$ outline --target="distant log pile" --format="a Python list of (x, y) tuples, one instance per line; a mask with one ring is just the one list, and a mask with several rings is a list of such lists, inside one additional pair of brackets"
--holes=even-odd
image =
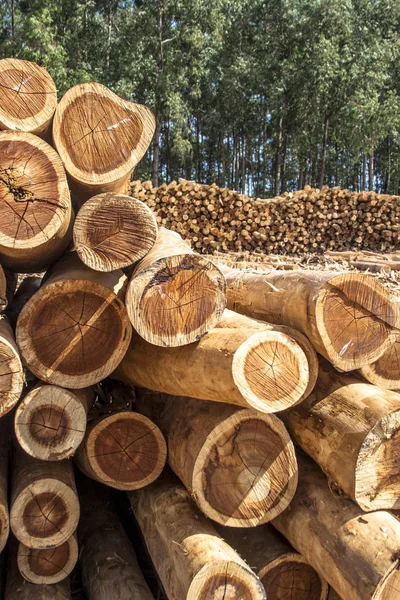
[(156, 214), (158, 223), (179, 233), (191, 241), (194, 248), (202, 253), (250, 251), (277, 254), (303, 253), (307, 252), (322, 253), (328, 250), (341, 251), (351, 249), (359, 249), (388, 252), (398, 250), (400, 241), (400, 196), (378, 195), (373, 192), (352, 192), (338, 188), (313, 189), (308, 186), (303, 190), (267, 200), (251, 198), (235, 191), (219, 187), (215, 184), (209, 185), (200, 184), (192, 181), (180, 180), (154, 188), (150, 181), (131, 183), (131, 193), (135, 198), (145, 201)]

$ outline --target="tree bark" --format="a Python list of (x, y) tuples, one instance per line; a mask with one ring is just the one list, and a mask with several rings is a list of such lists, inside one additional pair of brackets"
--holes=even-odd
[(129, 317), (134, 328), (146, 341), (159, 346), (178, 346), (194, 342), (215, 325), (225, 307), (225, 281), (219, 269), (211, 262), (193, 251), (177, 233), (161, 228), (156, 243), (147, 255), (137, 266), (128, 285), (126, 297), (126, 305)]
[(377, 280), (366, 274), (350, 273), (338, 273), (333, 271), (286, 271), (256, 272), (242, 271), (220, 266), (227, 282), (228, 307), (244, 314), (274, 323), (286, 325), (297, 329), (307, 335), (316, 350), (326, 358), (338, 369), (344, 371), (354, 370), (377, 360), (394, 342), (399, 321), (399, 309), (387, 290)]
[(360, 373), (366, 380), (375, 385), (385, 389), (400, 391), (400, 334), (396, 339), (395, 343), (387, 349), (385, 353), (375, 362), (370, 365), (366, 365), (360, 369)]
[(79, 211), (75, 221), (73, 233), (75, 248), (81, 260), (92, 269), (105, 272), (113, 271), (127, 267), (145, 257), (156, 241), (157, 235), (157, 224), (155, 216), (146, 204), (134, 198), (119, 194), (106, 193), (97, 195), (86, 202)]
[(398, 592), (400, 576), (398, 550), (400, 543), (400, 521), (388, 512), (382, 511), (365, 513), (352, 502), (342, 496), (332, 493), (322, 472), (311, 460), (298, 454), (299, 468), (299, 486), (289, 508), (274, 519), (273, 524), (328, 582), (345, 600), (395, 600)]
[(365, 511), (384, 509), (400, 509), (400, 478), (397, 474), (397, 452), (400, 435), (400, 395), (361, 382), (356, 378), (338, 374), (327, 363), (321, 362), (320, 373), (314, 393), (299, 406), (285, 411), (281, 416), (295, 442), (317, 462), (335, 488), (339, 488), (345, 495), (353, 500)]
[(162, 479), (143, 489), (129, 495), (133, 511), (144, 536), (151, 557), (168, 597), (177, 599), (196, 600), (203, 598), (224, 598), (230, 600), (241, 598), (252, 600), (265, 600), (266, 596), (260, 581), (235, 551), (218, 536), (213, 526), (194, 506), (187, 491), (174, 479), (165, 475)]
[(297, 598), (307, 598), (307, 600), (326, 600), (328, 593), (328, 585), (301, 554), (297, 553), (290, 545), (271, 525), (267, 524), (259, 527), (248, 529), (225, 527), (217, 526), (217, 531), (230, 546), (235, 549), (238, 553), (254, 571), (261, 581), (265, 589), (268, 600), (280, 600), (284, 597)]
[(280, 158), (282, 139), (283, 118), (281, 114), (278, 123), (278, 129), (276, 141), (275, 159), (274, 180), (274, 196), (278, 196), (280, 192), (280, 166), (281, 168)]
[(53, 585), (62, 581), (70, 575), (76, 564), (78, 559), (78, 546), (76, 534), (74, 534), (59, 546), (55, 548), (47, 549), (36, 549), (30, 548), (19, 542), (17, 557), (17, 561), (19, 570), (24, 579), (30, 583), (40, 585), (42, 584)]
[(113, 499), (110, 491), (99, 485), (82, 477), (78, 481), (78, 487), (82, 510), (78, 531), (80, 550), (80, 564), (82, 576), (82, 583), (88, 600), (152, 600), (153, 598), (141, 571), (133, 548), (121, 524), (113, 504)]
[(278, 412), (300, 402), (309, 386), (310, 377), (307, 356), (290, 332), (283, 332), (265, 323), (257, 331), (257, 321), (254, 328), (251, 318), (243, 327), (227, 328), (219, 327), (211, 330), (196, 343), (175, 348), (164, 348), (150, 344), (138, 335), (134, 335), (129, 350), (113, 376), (131, 385), (148, 388), (160, 392), (238, 405), (259, 410), (266, 413)]
[(153, 150), (152, 173), (152, 182), (154, 187), (157, 187), (159, 184), (159, 167), (160, 147), (161, 125), (161, 116), (158, 114), (156, 117), (154, 134), (153, 141)]
[(84, 83), (73, 87), (64, 95), (56, 110), (53, 126), (53, 142), (68, 174), (73, 198), (78, 207), (93, 195), (106, 192), (126, 193), (132, 171), (148, 149), (155, 130), (155, 118), (151, 111), (145, 106), (124, 101), (100, 83)]
[[(0, 102), (0, 130), (17, 130), (22, 132), (34, 134), (49, 141), (51, 140), (51, 128), (53, 117), (57, 104), (57, 93), (55, 83), (45, 68), (31, 62), (14, 58), (5, 58), (0, 61), (0, 86), (2, 90)], [(12, 31), (14, 31), (14, 12), (12, 4)]]
[(43, 549), (57, 547), (72, 535), (76, 528), (79, 520), (79, 505), (71, 461), (51, 462), (45, 462), (32, 458), (20, 449), (16, 448), (14, 453), (12, 466), (10, 522), (12, 531), (19, 541), (30, 548)]
[(31, 134), (18, 131), (2, 131), (0, 135), (0, 196), (3, 200), (0, 205), (0, 258), (2, 265), (15, 272), (38, 272), (44, 270), (64, 252), (72, 238), (72, 220), (73, 216), (66, 176), (59, 156), (46, 142)]
[(25, 380), (23, 368), (13, 331), (8, 321), (4, 315), (0, 315), (0, 417), (12, 410), (21, 396)]
[(218, 523), (241, 527), (251, 527), (270, 520), (287, 506), (293, 496), (297, 483), (297, 470), (292, 442), (280, 420), (273, 415), (267, 415), (251, 409), (241, 409), (231, 405), (213, 402), (203, 402), (185, 397), (167, 396), (141, 390), (137, 397), (137, 409), (157, 423), (167, 440), (169, 464), (190, 492), (204, 514)]
[(325, 114), (324, 121), (324, 129), (322, 145), (322, 152), (321, 167), (319, 181), (319, 188), (322, 189), (324, 183), (326, 166), (327, 147), (327, 143), (329, 127), (329, 118), (327, 114)]
[(156, 479), (162, 471), (165, 465), (167, 452), (164, 437), (156, 425), (146, 417), (133, 411), (120, 411), (99, 418), (89, 423), (85, 436), (75, 455), (75, 461), (80, 470), (92, 479), (114, 488), (122, 490), (135, 490), (147, 485)]
[(92, 405), (94, 398), (93, 388), (87, 388), (73, 391), (39, 382), (24, 398), (16, 410), (14, 422), (15, 433), (18, 441), (22, 448), (33, 457), (45, 461), (57, 461), (69, 458), (73, 455), (84, 437), (86, 428), (87, 414)]
[(42, 584), (33, 584), (25, 580), (19, 571), (17, 561), (17, 553), (18, 545), (15, 539), (13, 539), (9, 549), (7, 565), (6, 587), (4, 600), (71, 600), (70, 582), (69, 577), (54, 585)]
[(107, 377), (116, 367), (128, 348), (131, 335), (131, 328), (123, 301), (119, 296), (123, 296), (123, 288), (126, 278), (121, 271), (102, 273), (89, 269), (81, 262), (75, 252), (66, 254), (46, 276), (46, 279), (37, 293), (26, 303), (18, 318), (16, 334), (17, 342), (26, 365), (38, 378), (50, 384), (72, 389), (88, 387)]
[[(9, 418), (2, 418), (0, 421), (0, 554), (3, 552), (8, 540), (10, 525), (9, 513), (8, 494), (8, 478), (10, 446), (10, 423)], [(1, 584), (0, 586), (0, 593), (1, 591)]]
[(374, 146), (372, 145), (370, 149), (369, 158), (369, 191), (373, 191), (374, 189), (374, 157)]

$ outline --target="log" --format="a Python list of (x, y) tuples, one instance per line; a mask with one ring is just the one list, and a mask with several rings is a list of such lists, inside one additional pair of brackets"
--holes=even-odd
[(216, 402), (205, 402), (185, 397), (166, 396), (140, 390), (137, 394), (137, 409), (151, 418), (160, 428), (167, 440), (169, 465), (189, 491), (204, 514), (218, 523), (238, 527), (251, 527), (268, 521), (289, 505), (297, 484), (297, 468), (293, 444), (282, 422), (275, 416)]
[(151, 249), (157, 239), (157, 225), (155, 217), (150, 209), (141, 201), (128, 196), (111, 192), (97, 195), (86, 202), (80, 209), (75, 220), (73, 233), (75, 248), (81, 260), (89, 267), (95, 270), (107, 272), (127, 267), (143, 258)]
[(6, 275), (2, 266), (0, 264), (0, 312), (4, 312), (6, 309), (8, 305), (7, 288), (7, 280)]
[(89, 477), (116, 489), (125, 490), (131, 490), (138, 489), (149, 484), (159, 476), (165, 466), (167, 450), (163, 435), (155, 424), (143, 415), (129, 411), (121, 411), (90, 421), (83, 441), (76, 452), (75, 461), (80, 470)]
[(0, 135), (0, 199), (4, 200), (0, 204), (0, 258), (2, 265), (15, 272), (41, 272), (60, 257), (72, 239), (72, 224), (73, 214), (67, 180), (60, 158), (51, 146), (39, 138), (29, 133), (4, 131)]
[(15, 433), (18, 441), (23, 449), (34, 458), (49, 461), (57, 461), (69, 458), (74, 455), (77, 448), (82, 441), (86, 430), (87, 414), (94, 401), (94, 393), (92, 388), (86, 388), (79, 390), (70, 390), (38, 382), (24, 398), (16, 410), (14, 421)]
[(26, 276), (20, 284), (9, 305), (6, 310), (6, 315), (13, 330), (15, 331), (18, 317), (23, 307), (26, 303), (38, 290), (42, 281), (42, 277), (32, 276)]
[(4, 315), (0, 315), (0, 417), (9, 412), (17, 403), (21, 395), (25, 381), (23, 369), (18, 349), (16, 344), (13, 330)]
[(10, 522), (9, 515), (8, 492), (9, 449), (10, 451), (9, 444), (10, 439), (9, 434), (9, 418), (3, 418), (0, 419), (0, 555), (4, 550), (9, 536)]
[(333, 485), (337, 487), (366, 511), (381, 509), (400, 508), (400, 475), (398, 469), (398, 447), (400, 436), (400, 394), (363, 383), (353, 377), (336, 373), (328, 364), (321, 361), (320, 375), (314, 392), (300, 405), (280, 414), (294, 441), (318, 463)]
[(213, 526), (196, 508), (187, 492), (175, 479), (165, 477), (145, 488), (129, 494), (133, 511), (141, 530), (154, 565), (161, 580), (168, 598), (194, 600), (209, 598), (223, 598), (227, 600), (236, 600), (240, 598), (251, 600), (267, 599), (260, 581), (235, 551), (219, 537)]
[(76, 564), (78, 559), (78, 546), (76, 534), (75, 534), (56, 548), (46, 549), (36, 549), (30, 548), (20, 543), (18, 547), (17, 560), (19, 571), (26, 581), (35, 584), (55, 584), (63, 580), (70, 575)]
[(79, 518), (79, 505), (71, 461), (47, 462), (32, 458), (20, 449), (16, 448), (14, 454), (12, 466), (10, 523), (12, 531), (19, 541), (30, 548), (45, 549), (57, 547), (67, 540), (74, 532), (77, 526)]
[(144, 259), (137, 265), (128, 285), (126, 297), (126, 305), (129, 317), (134, 328), (145, 340), (155, 345), (172, 347), (184, 345), (196, 341), (216, 324), (221, 316), (226, 304), (224, 279), (219, 269), (211, 262), (191, 250), (178, 234), (161, 228), (156, 243)]
[(299, 344), (286, 333), (276, 331), (273, 326), (258, 331), (253, 329), (237, 328), (216, 328), (211, 330), (197, 342), (180, 347), (166, 348), (150, 344), (138, 335), (134, 333), (129, 349), (122, 362), (112, 376), (130, 384), (174, 395), (183, 395), (188, 397), (227, 403), (256, 409), (262, 412), (271, 413), (283, 410), (301, 401), (309, 385), (309, 365), (305, 354)]
[(149, 146), (155, 129), (155, 117), (146, 106), (125, 101), (99, 83), (84, 83), (69, 89), (57, 106), (53, 126), (53, 141), (68, 174), (75, 202), (79, 205), (94, 195), (105, 192), (127, 193), (131, 174)]
[(70, 582), (69, 577), (54, 585), (42, 584), (33, 584), (25, 580), (19, 572), (17, 561), (17, 550), (18, 546), (14, 538), (11, 545), (8, 558), (5, 596), (5, 600), (71, 600)]
[(267, 524), (256, 528), (248, 529), (225, 527), (217, 527), (218, 532), (230, 546), (234, 548), (259, 577), (266, 591), (268, 600), (280, 600), (286, 597), (298, 600), (327, 600), (328, 594), (328, 586), (326, 582), (301, 554), (297, 553), (288, 543), (271, 525)]
[(134, 550), (122, 526), (112, 501), (110, 490), (82, 477), (78, 482), (78, 487), (82, 510), (82, 514), (78, 529), (80, 549), (80, 562), (83, 586), (88, 600), (153, 600), (153, 596), (150, 591), (139, 567)]
[(376, 361), (370, 365), (366, 365), (360, 369), (361, 375), (369, 382), (382, 388), (392, 390), (400, 390), (400, 336), (397, 336), (395, 343), (387, 349), (383, 355)]
[(102, 273), (91, 270), (82, 263), (74, 252), (66, 254), (53, 268), (37, 293), (26, 304), (19, 315), (16, 331), (17, 342), (26, 366), (40, 379), (50, 384), (72, 389), (78, 389), (91, 386), (108, 376), (117, 366), (123, 357), (129, 345), (131, 334), (131, 326), (123, 302), (123, 286), (126, 278), (120, 270), (110, 273)]
[(274, 519), (273, 524), (345, 600), (396, 600), (400, 587), (399, 555), (400, 541), (400, 521), (386, 511), (363, 513), (359, 507), (344, 497), (332, 492), (322, 471), (307, 457), (298, 455), (299, 467), (299, 483), (298, 488), (289, 508)]
[(16, 130), (33, 134), (51, 141), (51, 128), (53, 117), (57, 104), (57, 93), (55, 83), (45, 68), (29, 61), (12, 58), (0, 59), (0, 86), (1, 90), (0, 103), (0, 130)]
[(270, 322), (290, 326), (304, 333), (312, 343), (315, 349), (332, 363), (337, 370), (350, 371), (371, 363), (378, 359), (394, 342), (397, 329), (400, 322), (398, 305), (392, 299), (387, 289), (375, 279), (366, 274), (342, 273), (327, 271), (273, 271), (273, 273), (240, 271), (222, 267), (227, 283), (228, 307), (246, 315)]

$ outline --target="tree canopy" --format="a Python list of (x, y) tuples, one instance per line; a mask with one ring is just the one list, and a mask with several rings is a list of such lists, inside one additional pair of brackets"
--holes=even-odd
[(60, 96), (71, 86), (84, 81), (98, 80), (126, 99), (147, 104), (156, 114), (157, 126), (153, 144), (134, 176), (140, 178), (152, 178), (154, 183), (183, 177), (234, 188), (252, 195), (266, 197), (307, 185), (326, 185), (398, 193), (400, 181), (400, 104), (399, 100), (400, 0), (5, 0), (0, 5), (0, 57), (15, 57), (34, 61), (46, 67), (54, 79)]

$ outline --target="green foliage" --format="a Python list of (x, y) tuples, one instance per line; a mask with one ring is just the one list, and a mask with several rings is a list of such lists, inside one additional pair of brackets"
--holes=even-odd
[(165, 180), (182, 176), (238, 188), (247, 192), (265, 196), (284, 189), (294, 189), (299, 185), (324, 183), (359, 189), (371, 183), (377, 189), (397, 193), (400, 181), (400, 100), (399, 34), (400, 0), (5, 0), (0, 6), (0, 55), (32, 60), (46, 66), (55, 80), (60, 96), (71, 86), (79, 82), (95, 80), (107, 85), (122, 97), (151, 106), (159, 122), (159, 157), (151, 148), (137, 171), (136, 176)]

